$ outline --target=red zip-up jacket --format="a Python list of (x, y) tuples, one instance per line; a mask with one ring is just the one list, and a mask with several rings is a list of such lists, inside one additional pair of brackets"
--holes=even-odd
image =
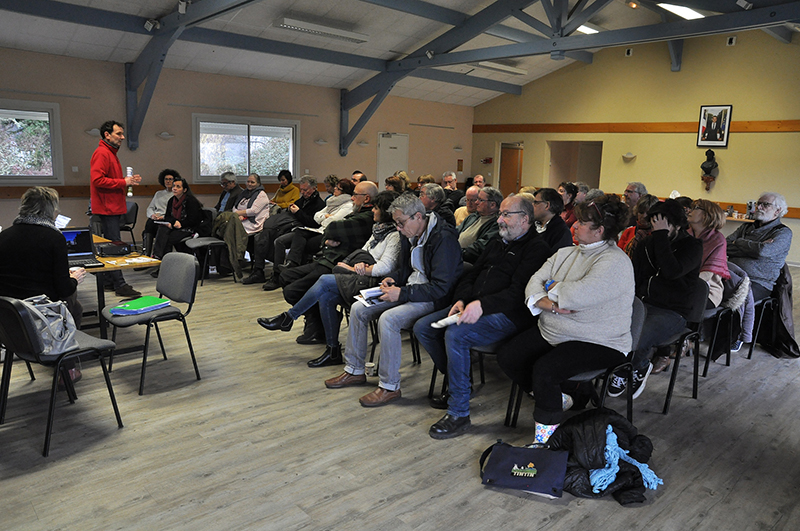
[(102, 215), (120, 215), (127, 213), (126, 194), (126, 185), (123, 174), (121, 164), (116, 154), (118, 150), (112, 147), (103, 140), (99, 140), (99, 145), (93, 154), (90, 165), (90, 189), (92, 213)]

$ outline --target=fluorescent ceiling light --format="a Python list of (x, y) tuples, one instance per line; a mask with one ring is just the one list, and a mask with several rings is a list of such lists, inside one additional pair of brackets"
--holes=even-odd
[(577, 31), (586, 34), (592, 34), (599, 33), (599, 31), (585, 25), (582, 25), (577, 28)]
[(277, 20), (273, 26), (305, 33), (349, 42), (359, 44), (367, 42), (369, 35), (363, 34), (322, 25), (303, 21), (292, 18), (284, 17)]
[(473, 65), (482, 68), (506, 74), (517, 75), (523, 76), (528, 74), (528, 71), (523, 69), (508, 65), (492, 61), (482, 61), (477, 63), (473, 63)]
[(674, 5), (663, 3), (659, 3), (658, 6), (679, 16), (687, 20), (692, 20), (696, 19), (705, 18), (703, 15), (687, 7)]

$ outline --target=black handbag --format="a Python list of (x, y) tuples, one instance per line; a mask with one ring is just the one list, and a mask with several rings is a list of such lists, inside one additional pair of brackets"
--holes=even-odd
[(551, 498), (560, 498), (562, 494), (566, 472), (568, 452), (552, 450), (544, 448), (515, 447), (499, 441), (484, 451), (480, 459), (481, 477), (484, 485), (516, 489)]

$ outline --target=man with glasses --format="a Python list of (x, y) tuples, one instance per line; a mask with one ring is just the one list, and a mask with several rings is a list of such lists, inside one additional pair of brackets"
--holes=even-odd
[[(325, 203), (318, 192), (316, 178), (310, 175), (305, 175), (300, 178), (299, 187), (300, 198), (276, 215), (272, 216), (266, 220), (260, 233), (255, 237), (253, 257), (253, 272), (241, 282), (246, 285), (258, 283), (262, 284), (267, 280), (264, 271), (266, 260), (273, 259), (274, 267), (284, 263), (286, 247), (291, 244), (285, 240), (279, 249), (278, 240), (294, 228), (303, 226), (314, 227), (320, 227), (314, 219), (314, 214), (325, 207)], [(276, 282), (272, 282), (273, 290), (279, 287)]]
[(573, 245), (572, 234), (560, 214), (563, 209), (563, 199), (556, 189), (550, 188), (543, 188), (535, 192), (533, 205), (536, 230), (550, 247), (554, 254), (558, 249)]
[(233, 172), (227, 171), (220, 176), (220, 185), (223, 190), (220, 195), (215, 208), (218, 212), (231, 211), (233, 207), (237, 204), (240, 195), (243, 190), (237, 183), (236, 177)]
[(479, 188), (475, 186), (472, 186), (467, 189), (466, 194), (463, 200), (464, 205), (455, 210), (454, 215), (457, 229), (461, 225), (466, 218), (477, 211)]
[(758, 301), (770, 296), (775, 286), (776, 281), (784, 264), (791, 245), (792, 235), (791, 229), (781, 223), (781, 217), (787, 213), (788, 209), (785, 199), (781, 194), (766, 191), (758, 200), (754, 214), (755, 223), (744, 223), (732, 234), (727, 239), (727, 253), (729, 260), (743, 269), (749, 275), (754, 299)]
[(456, 173), (452, 171), (447, 171), (442, 176), (442, 187), (445, 193), (445, 201), (450, 204), (448, 205), (451, 211), (455, 211), (459, 206), (462, 199), (465, 195), (465, 193), (457, 188), (457, 178)]
[[(552, 252), (536, 231), (532, 229), (534, 216), (532, 203), (513, 195), (502, 201), (497, 221), (499, 232), (488, 243), (473, 267), (460, 278), (456, 286), (452, 305), (421, 318), (414, 324), (414, 334), (430, 355), (437, 369), (447, 376), (449, 388), (446, 394), (431, 399), (431, 406), (438, 409), (446, 409), (447, 413), (429, 429), (429, 435), (436, 439), (453, 438), (463, 433), (470, 427), (470, 348), (500, 341), (533, 325), (533, 316), (526, 310), (524, 292), (529, 279), (545, 262)], [(435, 328), (430, 325), (446, 317), (458, 315), (458, 321), (444, 328)]]
[(455, 229), (442, 221), (435, 213), (427, 213), (421, 201), (412, 194), (403, 194), (391, 204), (390, 209), (398, 231), (402, 234), (400, 255), (397, 274), (384, 279), (381, 284), (381, 303), (369, 307), (358, 303), (352, 305), (345, 359), (346, 365), (343, 374), (325, 381), (325, 386), (332, 389), (366, 384), (365, 365), (370, 322), (377, 318), (380, 341), (379, 384), (377, 389), (359, 399), (362, 407), (378, 407), (400, 399), (401, 330), (412, 327), (418, 318), (446, 306), (451, 299), (452, 289), (461, 273), (462, 265)]
[(469, 215), (462, 223), (459, 228), (459, 243), (462, 249), (462, 257), (464, 261), (473, 264), (483, 251), (488, 241), (498, 233), (497, 214), (503, 198), (502, 193), (495, 188), (487, 186), (479, 191), (475, 213)]

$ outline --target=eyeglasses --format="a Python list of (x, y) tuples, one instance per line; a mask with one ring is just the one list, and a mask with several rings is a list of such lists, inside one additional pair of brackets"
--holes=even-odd
[(413, 219), (413, 215), (409, 217), (404, 220), (395, 220), (394, 222), (395, 226), (399, 229), (402, 229), (409, 221)]
[(220, 181), (220, 186), (223, 187), (227, 186), (228, 184), (232, 182), (233, 181), (229, 181), (225, 180), (226, 181)]
[(548, 201), (537, 200), (533, 200), (533, 202), (532, 202), (534, 205), (548, 203)]
[(477, 198), (468, 198), (467, 197), (466, 202), (472, 203), (481, 201)]
[(589, 206), (593, 206), (602, 220), (603, 216), (603, 215), (599, 208), (593, 200), (590, 204), (589, 202)]
[(475, 201), (483, 203), (491, 201), (489, 199), (485, 199), (477, 198)]
[(775, 205), (774, 204), (769, 202), (766, 202), (758, 201), (756, 204), (757, 207), (760, 207), (766, 209), (771, 207)]
[(497, 214), (501, 217), (508, 218), (510, 215), (515, 214), (525, 214), (525, 212), (523, 211), (501, 211)]
[(354, 196), (366, 196), (369, 194), (365, 193), (354, 193), (350, 195)]

